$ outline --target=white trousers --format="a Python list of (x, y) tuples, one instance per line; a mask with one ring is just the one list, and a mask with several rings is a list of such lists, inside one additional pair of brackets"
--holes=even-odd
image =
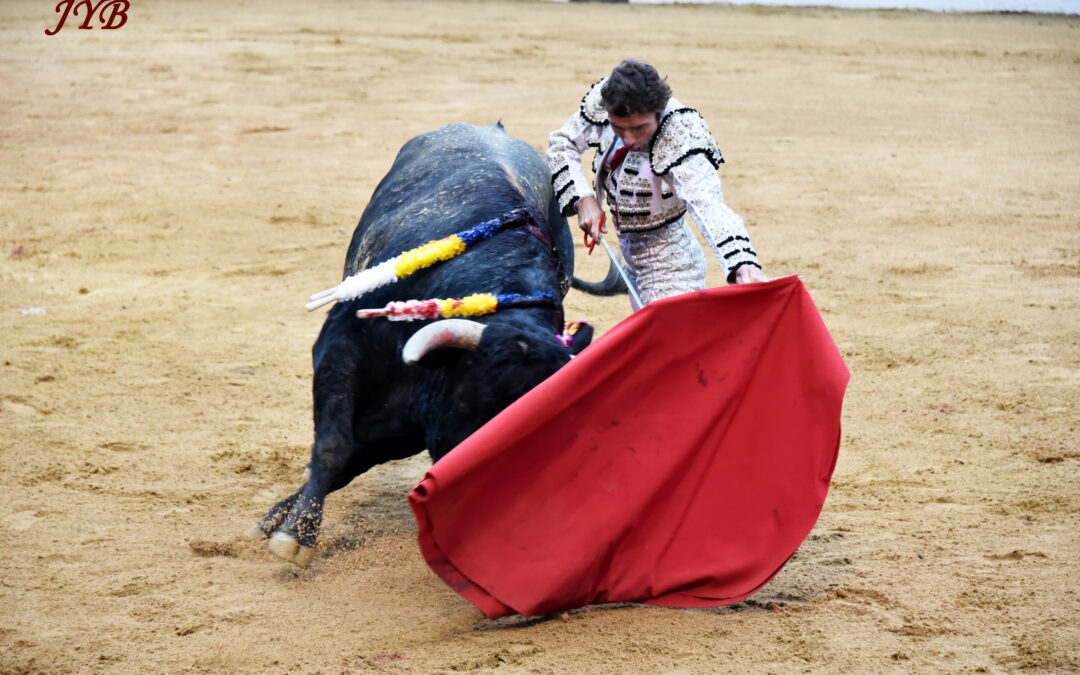
[(684, 217), (666, 226), (642, 232), (621, 232), (618, 236), (627, 274), (636, 287), (644, 304), (666, 297), (704, 289), (707, 270), (704, 252)]

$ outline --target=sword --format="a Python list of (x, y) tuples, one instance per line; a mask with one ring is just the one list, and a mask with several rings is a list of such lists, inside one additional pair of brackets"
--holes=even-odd
[[(632, 301), (638, 310), (644, 305), (636, 288), (629, 278), (614, 252), (603, 237), (602, 235), (598, 238), (609, 257), (612, 264), (618, 271), (627, 288)], [(584, 238), (585, 245), (589, 250), (590, 254), (595, 246), (595, 240), (590, 243), (590, 237), (587, 231)], [(606, 220), (606, 213), (601, 212), (601, 228)]]

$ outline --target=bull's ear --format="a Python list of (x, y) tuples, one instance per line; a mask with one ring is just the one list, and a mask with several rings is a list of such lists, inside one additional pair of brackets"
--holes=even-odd
[(582, 323), (575, 334), (573, 335), (573, 339), (570, 345), (570, 351), (571, 355), (576, 355), (591, 344), (594, 332), (593, 326), (587, 323)]

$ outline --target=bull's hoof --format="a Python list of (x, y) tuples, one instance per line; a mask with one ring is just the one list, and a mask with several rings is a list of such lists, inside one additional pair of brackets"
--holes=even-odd
[(315, 555), (315, 549), (298, 543), (296, 539), (290, 535), (280, 531), (271, 535), (269, 546), (271, 552), (281, 558), (302, 568), (306, 568)]

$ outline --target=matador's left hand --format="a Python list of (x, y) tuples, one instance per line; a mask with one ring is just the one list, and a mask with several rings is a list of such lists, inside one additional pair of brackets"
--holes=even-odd
[(768, 282), (768, 278), (761, 269), (753, 265), (745, 264), (738, 268), (735, 275), (735, 283), (740, 284), (758, 282)]

